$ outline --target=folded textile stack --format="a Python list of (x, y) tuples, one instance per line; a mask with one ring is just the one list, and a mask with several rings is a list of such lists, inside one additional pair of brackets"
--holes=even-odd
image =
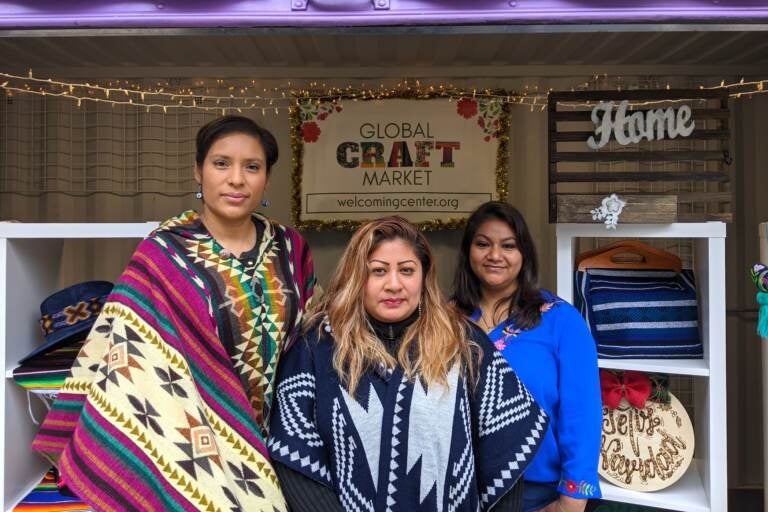
[(46, 474), (38, 485), (17, 506), (13, 508), (13, 512), (77, 512), (81, 511), (88, 512), (91, 510), (87, 505), (78, 498), (62, 494), (57, 487), (56, 471), (52, 468)]
[(576, 275), (577, 294), (575, 304), (587, 321), (597, 343), (599, 356), (605, 358), (703, 358), (703, 347), (699, 332), (697, 297), (692, 273), (689, 269), (678, 272), (668, 270), (589, 269)]
[(13, 379), (15, 383), (33, 393), (51, 396), (57, 393), (70, 373), (71, 368), (82, 346), (82, 340), (71, 345), (55, 349), (50, 352), (33, 357), (13, 370)]
[(692, 270), (683, 269), (680, 257), (641, 242), (629, 240), (615, 243), (577, 256), (577, 270), (574, 276), (574, 304), (587, 321), (597, 344), (598, 357), (605, 358), (703, 358), (703, 346), (699, 330), (697, 293)]

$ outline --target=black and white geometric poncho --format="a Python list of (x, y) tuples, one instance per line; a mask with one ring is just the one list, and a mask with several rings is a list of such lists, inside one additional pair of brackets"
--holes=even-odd
[(506, 362), (481, 331), (473, 329), (470, 336), (482, 347), (483, 355), (477, 386), (467, 386), (457, 365), (448, 375), (448, 386), (407, 381), (401, 368), (379, 372), (370, 371), (362, 377), (354, 399), (341, 385), (332, 365), (334, 341), (327, 325), (319, 339), (316, 330), (297, 342), (281, 361), (268, 445), (272, 458), (335, 490), (344, 509), (350, 512), (408, 512), (421, 511), (472, 512), (489, 510), (515, 484), (537, 451), (548, 425), (548, 419)]

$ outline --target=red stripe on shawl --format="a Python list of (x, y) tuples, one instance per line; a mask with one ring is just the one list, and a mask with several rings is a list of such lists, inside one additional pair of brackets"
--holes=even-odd
[(312, 296), (313, 292), (313, 288), (306, 290), (307, 282), (314, 277), (314, 269), (312, 257), (306, 242), (300, 234), (295, 230), (291, 228), (286, 228), (286, 236), (290, 238), (292, 249), (294, 253), (292, 259), (295, 265), (293, 271), (294, 281), (298, 283), (298, 287), (301, 294), (301, 307), (303, 308)]
[[(168, 293), (172, 294), (179, 305), (186, 310), (186, 318), (193, 323), (206, 338), (203, 344), (186, 328), (184, 322), (173, 322), (182, 338), (181, 342), (187, 363), (198, 368), (200, 373), (215, 387), (221, 390), (243, 411), (253, 420), (253, 429), (257, 425), (255, 414), (240, 380), (235, 376), (230, 357), (214, 330), (205, 328), (201, 323), (200, 318), (211, 318), (206, 303), (191, 305), (185, 298), (199, 298), (199, 291), (187, 278), (170, 281), (168, 277), (179, 272), (178, 268), (169, 264), (167, 253), (152, 245), (158, 254), (153, 255), (136, 253), (135, 257), (143, 262)], [(234, 430), (269, 461), (268, 451), (258, 436), (250, 430), (198, 384), (197, 388), (206, 404), (218, 414)], [(159, 305), (169, 319), (177, 317), (168, 304), (168, 297), (161, 293), (133, 271), (130, 276), (141, 281), (146, 290), (151, 290), (154, 304)], [(215, 352), (220, 352), (227, 364), (223, 365), (208, 353), (208, 348)], [(133, 311), (144, 320), (147, 315), (141, 314), (143, 309)], [(160, 261), (166, 263), (164, 271), (155, 261)]]
[[(98, 501), (112, 501), (112, 496), (103, 489), (104, 483), (119, 496), (120, 500), (139, 510), (163, 510), (161, 503), (155, 496), (155, 491), (150, 488), (139, 478), (125, 478), (126, 475), (135, 475), (123, 463), (120, 459), (121, 454), (103, 448), (98, 441), (90, 436), (86, 429), (79, 428), (60, 460), (61, 474), (65, 485), (91, 505), (97, 505), (82, 494), (87, 489), (96, 494)], [(94, 474), (105, 482), (93, 482), (90, 476), (74, 461), (72, 452), (76, 452)], [(101, 428), (108, 425), (89, 405), (89, 415), (96, 420)], [(106, 510), (124, 510), (118, 503), (118, 507)], [(128, 440), (127, 449), (132, 445), (132, 441)], [(91, 485), (83, 485), (84, 482), (91, 482)]]
[[(114, 439), (116, 443), (128, 451), (135, 457), (153, 474), (154, 480), (160, 484), (165, 492), (176, 503), (183, 504), (185, 509), (193, 511), (198, 509), (193, 505), (187, 504), (188, 499), (183, 495), (171, 484), (156, 466), (153, 460), (148, 457), (143, 451), (136, 446), (135, 441), (113, 426), (113, 424), (106, 420), (88, 404), (87, 406), (91, 419), (97, 423), (100, 429)], [(139, 480), (145, 488), (140, 495), (147, 497), (150, 493), (155, 496), (158, 492), (153, 487), (145, 485), (143, 479)], [(101, 451), (100, 444), (89, 436), (86, 442), (87, 447), (92, 447), (94, 452)], [(163, 510), (162, 502), (158, 502), (157, 508), (150, 510)], [(138, 481), (131, 478), (131, 485)], [(78, 430), (78, 435), (84, 430)], [(132, 470), (130, 474), (135, 474)]]
[(112, 497), (102, 492), (95, 492), (96, 487), (81, 484), (89, 480), (82, 474), (73, 478), (73, 475), (78, 475), (77, 465), (72, 465), (65, 453), (61, 459), (58, 465), (61, 475), (67, 475), (67, 479), (64, 484), (73, 491), (81, 499), (96, 511), (112, 512), (121, 510), (119, 503), (112, 499)]
[[(83, 501), (77, 502), (53, 502), (31, 503), (20, 503), (13, 508), (13, 512), (58, 512), (83, 511), (87, 505)], [(41, 493), (45, 491), (37, 491)]]
[[(180, 293), (179, 284), (170, 282), (156, 263), (143, 254), (136, 254), (137, 258), (142, 260), (145, 265), (154, 271), (156, 277), (162, 284), (166, 292), (172, 295), (176, 302), (184, 311), (186, 319), (193, 324), (205, 338), (204, 348), (209, 349), (226, 356), (226, 361), (230, 360), (226, 350), (219, 340), (213, 325), (205, 326), (199, 321), (204, 311), (204, 318), (210, 318), (206, 305), (198, 305), (195, 311), (186, 299), (197, 294), (197, 290), (191, 287), (187, 279), (181, 284), (190, 289)], [(231, 388), (240, 390), (244, 404), (248, 403), (239, 381), (231, 370), (218, 364), (214, 365), (209, 363), (205, 364), (215, 371), (215, 375), (221, 378)], [(205, 356), (202, 344), (194, 337), (188, 334), (188, 339), (184, 339), (190, 348), (194, 349), (193, 353), (201, 357), (203, 361), (209, 361), (213, 362), (211, 358)], [(166, 299), (157, 295), (156, 300), (162, 300), (162, 304), (166, 305)]]
[[(164, 341), (177, 350), (180, 350), (180, 344), (176, 332), (170, 332), (163, 327), (157, 319), (163, 317), (167, 318), (173, 315), (172, 311), (168, 310), (165, 301), (160, 304), (153, 303), (156, 310), (155, 312), (146, 311), (146, 305), (136, 301), (129, 295), (124, 295), (118, 291), (109, 296), (109, 302), (119, 303), (132, 311), (144, 322), (154, 329)], [(139, 280), (133, 278), (134, 271), (128, 268), (120, 279), (119, 283), (136, 291), (137, 294), (147, 297), (149, 289), (146, 287), (147, 281), (143, 279)], [(157, 297), (153, 295), (153, 302)]]
[[(57, 395), (57, 398), (47, 415), (38, 433), (34, 439), (32, 445), (33, 450), (37, 451), (43, 454), (50, 454), (54, 459), (58, 459), (76, 426), (79, 419), (81, 408), (76, 408), (77, 412), (73, 412), (70, 408), (62, 408), (59, 404), (66, 403), (76, 403), (82, 406), (85, 400), (85, 395), (68, 393), (62, 392)], [(56, 433), (69, 434), (65, 436), (60, 435), (51, 435)], [(64, 426), (69, 423), (72, 426)]]

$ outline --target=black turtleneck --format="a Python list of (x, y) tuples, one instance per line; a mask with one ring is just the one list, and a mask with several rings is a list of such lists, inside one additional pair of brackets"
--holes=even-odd
[(419, 313), (418, 308), (407, 318), (397, 322), (390, 323), (381, 321), (368, 314), (367, 319), (375, 335), (385, 346), (390, 354), (396, 358), (397, 351), (407, 329), (411, 325), (418, 319)]

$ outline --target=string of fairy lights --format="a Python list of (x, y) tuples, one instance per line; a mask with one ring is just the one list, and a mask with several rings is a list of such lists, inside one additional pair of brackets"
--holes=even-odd
[[(548, 93), (553, 89), (542, 90), (536, 85), (526, 85), (515, 91), (469, 87), (457, 87), (450, 83), (424, 83), (420, 80), (402, 80), (393, 85), (379, 84), (373, 87), (362, 82), (341, 87), (315, 82), (299, 87), (287, 82), (283, 85), (271, 87), (259, 87), (254, 79), (244, 84), (227, 83), (221, 79), (209, 81), (195, 80), (191, 86), (173, 87), (167, 82), (150, 86), (126, 80), (114, 80), (98, 83), (35, 77), (31, 69), (25, 76), (0, 71), (0, 87), (7, 96), (24, 95), (58, 98), (71, 101), (78, 107), (91, 103), (142, 108), (149, 112), (162, 112), (190, 110), (219, 113), (252, 112), (264, 115), (286, 111), (311, 103), (379, 100), (396, 97), (421, 98), (447, 98), (450, 102), (469, 98), (527, 108), (531, 111), (546, 109)], [(700, 85), (699, 89), (726, 90), (731, 98), (748, 98), (768, 92), (768, 79), (747, 81), (743, 79), (733, 82), (722, 80), (715, 86)], [(607, 79), (608, 75), (594, 75), (591, 79), (574, 85), (570, 90), (589, 90)], [(654, 104), (693, 101), (702, 101), (698, 98), (631, 102), (631, 108)], [(563, 104), (575, 108), (594, 106), (595, 101), (586, 101)]]

